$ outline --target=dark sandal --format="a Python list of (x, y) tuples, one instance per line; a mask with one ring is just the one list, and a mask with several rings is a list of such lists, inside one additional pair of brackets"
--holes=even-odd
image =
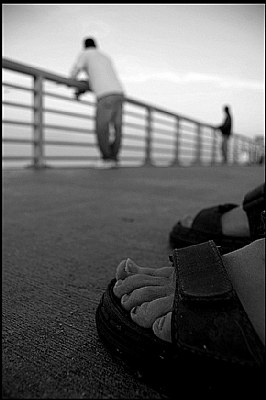
[(117, 361), (124, 362), (138, 378), (143, 378), (158, 390), (169, 396), (175, 396), (182, 392), (188, 394), (227, 393), (230, 387), (230, 394), (235, 390), (238, 395), (242, 390), (246, 394), (250, 390), (254, 394), (254, 385), (260, 385), (263, 362), (264, 347), (249, 320), (228, 277), (219, 252), (213, 241), (174, 251), (171, 260), (176, 270), (176, 287), (172, 318), (172, 343), (165, 342), (155, 336), (151, 329), (141, 328), (131, 320), (130, 313), (122, 308), (120, 301), (113, 293), (113, 287), (116, 280), (111, 281), (102, 297), (96, 312), (96, 326), (100, 338)]
[(223, 234), (221, 221), (222, 215), (238, 206), (238, 205), (229, 203), (222, 205), (215, 206), (210, 208), (204, 209), (198, 213), (194, 219), (191, 228), (183, 227), (180, 221), (177, 222), (172, 229), (169, 235), (169, 243), (172, 248), (181, 248), (205, 242), (212, 239), (216, 244), (221, 247), (221, 253), (224, 254), (231, 252), (247, 245), (253, 241), (262, 237), (263, 237), (264, 233), (263, 225), (261, 221), (261, 213), (265, 208), (265, 186), (264, 184), (249, 192), (245, 197), (243, 203), (243, 208), (247, 214), (251, 234), (247, 237), (228, 236)]

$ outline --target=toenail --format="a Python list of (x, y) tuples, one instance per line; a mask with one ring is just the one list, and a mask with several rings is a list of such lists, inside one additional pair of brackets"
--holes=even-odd
[(124, 294), (122, 297), (121, 301), (123, 302), (121, 303), (125, 303), (127, 300), (128, 302), (128, 300), (130, 296), (128, 294)]
[(133, 266), (133, 265), (132, 261), (128, 258), (126, 262), (125, 271), (128, 272), (132, 272), (130, 270)]
[(136, 306), (132, 308), (131, 312), (132, 314), (136, 314), (137, 313), (137, 309), (140, 307)]
[(162, 317), (161, 317), (158, 323), (158, 329), (160, 329), (160, 331), (163, 327), (165, 320), (166, 317), (164, 316)]
[(117, 287), (121, 285), (123, 281), (120, 279), (115, 283), (114, 287)]

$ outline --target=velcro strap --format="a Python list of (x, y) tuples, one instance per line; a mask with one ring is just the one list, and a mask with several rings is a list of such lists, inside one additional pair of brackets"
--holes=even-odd
[(207, 300), (211, 298), (212, 300), (229, 300), (232, 296), (232, 286), (222, 263), (221, 257), (216, 247), (212, 241), (211, 241), (182, 249), (182, 251), (175, 250), (175, 256), (179, 267), (177, 271), (177, 277), (179, 289), (179, 293), (183, 298), (185, 300)]
[(263, 363), (263, 356), (264, 348), (247, 315), (230, 281), (218, 250), (213, 241), (208, 242), (173, 251), (173, 261), (176, 272), (176, 288), (171, 322), (172, 326), (172, 341), (176, 349), (182, 353), (197, 354), (203, 356), (207, 360), (211, 361), (219, 360), (228, 363), (251, 367), (261, 367)]

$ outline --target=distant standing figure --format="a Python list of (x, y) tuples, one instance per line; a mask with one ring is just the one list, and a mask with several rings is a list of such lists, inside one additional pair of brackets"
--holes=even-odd
[(222, 143), (221, 148), (223, 160), (224, 164), (228, 162), (228, 142), (232, 132), (232, 117), (228, 106), (224, 106), (223, 111), (224, 109), (225, 114), (225, 118), (222, 125), (220, 125), (216, 128), (221, 131), (222, 135)]
[[(124, 92), (121, 82), (118, 78), (112, 62), (109, 57), (98, 49), (95, 40), (91, 38), (84, 39), (84, 49), (79, 55), (72, 69), (71, 74), (71, 79), (76, 79), (80, 71), (85, 71), (88, 76), (90, 89), (95, 93), (97, 99), (96, 120), (96, 131), (99, 147), (102, 157), (102, 161), (100, 166), (110, 166), (118, 162), (118, 154), (121, 146), (122, 132), (122, 111)], [(114, 138), (111, 140), (110, 129), (113, 126)], [(77, 99), (84, 91), (77, 91), (76, 94)]]

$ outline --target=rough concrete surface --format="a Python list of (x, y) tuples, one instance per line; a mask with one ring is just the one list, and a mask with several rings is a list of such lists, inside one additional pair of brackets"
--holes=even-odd
[(49, 169), (39, 171), (25, 170), (3, 172), (2, 333), (2, 398), (38, 398), (67, 399), (75, 398), (114, 399), (162, 399), (164, 395), (135, 377), (124, 364), (113, 360), (98, 338), (95, 322), (95, 312), (101, 296), (110, 280), (114, 277), (116, 266), (124, 257), (130, 257), (140, 264), (157, 268), (168, 265), (168, 256), (171, 252), (168, 246), (169, 231), (179, 218), (202, 208), (226, 202), (241, 203), (244, 194), (264, 181), (264, 168), (257, 166), (215, 166), (217, 167), (125, 168), (108, 170), (86, 169), (69, 170)]

